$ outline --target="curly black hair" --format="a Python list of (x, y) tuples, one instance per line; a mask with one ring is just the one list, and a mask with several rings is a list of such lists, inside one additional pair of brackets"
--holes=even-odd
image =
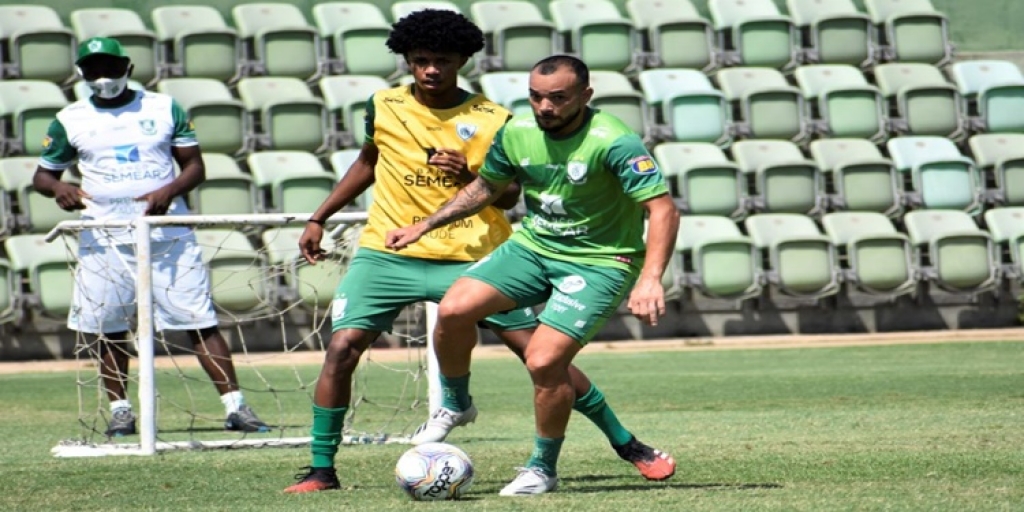
[(462, 14), (446, 10), (424, 9), (410, 14), (393, 24), (386, 46), (394, 53), (403, 56), (414, 50), (425, 50), (436, 53), (456, 53), (465, 57), (471, 56), (484, 48), (484, 37), (480, 28)]

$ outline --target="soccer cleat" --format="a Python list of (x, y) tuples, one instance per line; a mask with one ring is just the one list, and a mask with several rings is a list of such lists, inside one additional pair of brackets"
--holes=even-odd
[(136, 418), (131, 409), (124, 408), (120, 408), (113, 411), (105, 435), (108, 437), (121, 437), (136, 434)]
[(341, 488), (336, 473), (336, 469), (332, 467), (324, 468), (307, 467), (300, 468), (307, 472), (296, 474), (295, 479), (299, 481), (284, 490), (285, 493), (296, 494), (306, 493), (337, 489)]
[(417, 445), (429, 442), (443, 442), (451, 431), (456, 427), (466, 425), (475, 421), (478, 414), (477, 408), (473, 404), (466, 411), (458, 412), (442, 407), (437, 410), (432, 416), (415, 431), (411, 439), (412, 444)]
[(623, 446), (613, 446), (619, 457), (633, 464), (645, 479), (655, 481), (666, 480), (675, 474), (676, 463), (671, 456), (659, 450), (653, 448), (641, 442), (634, 436)]
[(226, 430), (248, 432), (267, 432), (271, 430), (255, 413), (248, 405), (243, 405), (235, 412), (229, 414), (225, 421), (224, 426)]
[(557, 487), (558, 481), (557, 477), (548, 475), (538, 468), (517, 468), (518, 472), (517, 477), (500, 491), (500, 496), (522, 496), (542, 494), (547, 492), (554, 491)]

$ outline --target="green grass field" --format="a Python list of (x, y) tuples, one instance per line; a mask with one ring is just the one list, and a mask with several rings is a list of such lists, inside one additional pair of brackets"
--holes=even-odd
[[(501, 498), (496, 494), (530, 453), (532, 434), (531, 391), (526, 373), (513, 359), (482, 359), (474, 363), (473, 394), (482, 414), (475, 425), (457, 430), (449, 440), (465, 449), (474, 460), (478, 475), (466, 503), (411, 503), (393, 484), (393, 464), (406, 447), (399, 445), (342, 447), (338, 460), (344, 491), (290, 497), (281, 493), (299, 467), (309, 463), (306, 448), (170, 453), (150, 458), (53, 459), (48, 451), (58, 440), (76, 434), (74, 376), (68, 373), (0, 375), (0, 510), (272, 510), (566, 510), (607, 511), (630, 510), (1021, 510), (1024, 506), (1024, 364), (1024, 343), (1005, 342), (832, 348), (658, 352), (581, 355), (579, 363), (603, 389), (622, 419), (639, 437), (673, 454), (680, 464), (675, 478), (663, 483), (648, 483), (615, 456), (597, 430), (578, 414), (573, 417), (560, 464), (561, 488), (555, 493), (535, 498)], [(305, 416), (308, 404), (304, 395), (283, 395), (287, 415)], [(216, 412), (216, 396), (199, 406)], [(268, 411), (264, 396), (249, 399)], [(315, 375), (317, 367), (300, 370)]]

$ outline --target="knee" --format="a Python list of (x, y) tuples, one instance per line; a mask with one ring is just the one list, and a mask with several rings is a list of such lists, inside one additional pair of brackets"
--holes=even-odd
[(563, 364), (562, 359), (553, 354), (535, 352), (526, 354), (526, 367), (535, 383), (539, 384), (565, 380), (559, 377), (567, 374), (568, 364)]
[(457, 297), (447, 296), (439, 303), (438, 310), (438, 321), (439, 325), (456, 325), (469, 323), (474, 324), (479, 319), (473, 318), (470, 301), (463, 297)]
[(350, 334), (344, 333), (337, 333), (331, 340), (327, 348), (325, 358), (325, 368), (349, 374), (353, 372), (364, 350), (358, 338)]

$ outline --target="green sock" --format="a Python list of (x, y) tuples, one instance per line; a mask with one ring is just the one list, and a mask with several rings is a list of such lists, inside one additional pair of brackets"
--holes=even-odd
[(469, 393), (469, 383), (470, 375), (468, 372), (465, 376), (459, 377), (446, 377), (440, 374), (440, 382), (443, 393), (442, 407), (458, 412), (466, 411), (472, 403)]
[(593, 383), (587, 393), (575, 400), (573, 408), (584, 415), (598, 427), (606, 436), (613, 446), (622, 446), (630, 441), (632, 435), (619, 421), (615, 413), (607, 403), (603, 394)]
[(334, 459), (341, 441), (343, 424), (348, 407), (332, 408), (324, 408), (313, 404), (312, 408), (313, 412), (313, 424), (311, 430), (312, 439), (311, 446), (312, 461), (311, 466), (315, 468), (325, 468), (334, 467)]
[(535, 448), (527, 464), (527, 468), (537, 468), (541, 470), (549, 476), (557, 476), (556, 467), (564, 437), (555, 439), (541, 437), (537, 436), (535, 439)]

